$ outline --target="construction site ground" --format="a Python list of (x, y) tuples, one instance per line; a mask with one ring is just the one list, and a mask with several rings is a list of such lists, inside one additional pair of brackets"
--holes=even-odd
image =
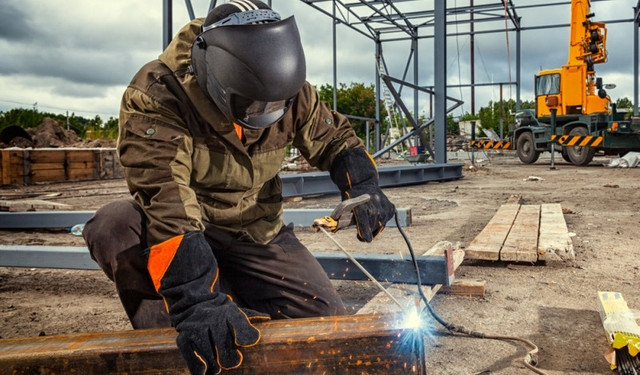
[[(396, 207), (412, 209), (412, 225), (405, 230), (417, 254), (421, 254), (439, 241), (448, 241), (463, 249), (481, 232), (500, 206), (519, 196), (522, 204), (560, 203), (569, 232), (573, 233), (575, 260), (543, 264), (465, 260), (455, 273), (456, 278), (485, 280), (485, 296), (468, 296), (437, 293), (432, 302), (433, 308), (448, 322), (488, 334), (514, 336), (533, 341), (539, 348), (539, 368), (549, 374), (607, 374), (611, 372), (603, 355), (609, 344), (598, 313), (597, 291), (620, 291), (632, 309), (640, 309), (640, 266), (638, 259), (640, 232), (640, 169), (605, 168), (608, 158), (597, 158), (588, 167), (577, 167), (556, 159), (556, 169), (551, 171), (547, 157), (532, 165), (522, 165), (512, 153), (476, 154), (476, 167), (463, 160), (463, 179), (384, 189)], [(6, 338), (131, 329), (113, 286), (102, 272), (55, 269), (0, 268), (0, 338)], [(529, 349), (518, 341), (509, 342), (449, 335), (432, 320), (433, 335), (428, 338), (427, 369), (429, 374), (530, 374), (521, 361)], [(74, 210), (95, 210), (107, 202), (129, 197), (124, 179), (2, 187), (0, 195), (18, 197), (22, 193), (33, 198), (70, 205)], [(387, 228), (371, 245), (357, 242), (353, 228), (337, 233), (337, 241), (355, 253), (409, 254), (404, 242), (396, 228)], [(0, 230), (0, 244), (35, 245), (84, 245), (83, 240), (63, 230)], [(354, 313), (379, 291), (369, 282), (335, 281), (336, 285), (350, 312)], [(299, 236), (312, 252), (338, 251), (333, 243), (321, 233), (299, 228)], [(286, 203), (287, 208), (331, 208), (339, 202), (339, 196), (319, 196)], [(48, 194), (37, 198), (35, 193)]]

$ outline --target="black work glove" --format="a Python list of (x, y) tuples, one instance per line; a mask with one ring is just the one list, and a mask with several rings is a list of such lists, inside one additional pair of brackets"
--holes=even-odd
[(330, 176), (341, 192), (343, 200), (357, 197), (368, 193), (371, 197), (370, 201), (355, 207), (352, 212), (358, 229), (357, 237), (360, 241), (371, 242), (384, 228), (386, 224), (395, 215), (395, 207), (381, 190), (378, 184), (378, 173), (374, 162), (370, 155), (362, 148), (353, 148), (342, 151), (338, 154), (332, 164), (330, 172)]
[(241, 365), (243, 357), (238, 348), (256, 345), (260, 338), (260, 332), (252, 323), (259, 320), (269, 320), (270, 316), (248, 309), (241, 309), (232, 301), (230, 297), (219, 290), (217, 262), (202, 232), (192, 232), (174, 237), (162, 243), (152, 246), (149, 254), (148, 269), (156, 290), (164, 299), (172, 322), (178, 332), (177, 344), (191, 374), (216, 374), (222, 369), (236, 368)]

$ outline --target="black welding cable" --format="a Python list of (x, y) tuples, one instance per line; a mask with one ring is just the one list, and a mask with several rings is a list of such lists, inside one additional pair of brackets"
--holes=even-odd
[(460, 333), (471, 337), (485, 339), (491, 339), (507, 341), (518, 341), (523, 343), (531, 348), (523, 360), (525, 366), (532, 371), (538, 374), (547, 375), (547, 373), (537, 368), (537, 360), (538, 348), (534, 343), (529, 340), (517, 337), (510, 336), (490, 335), (480, 332), (469, 330), (462, 326), (457, 326), (446, 321), (437, 314), (433, 309), (428, 299), (422, 289), (420, 272), (417, 260), (411, 242), (399, 223), (398, 213), (395, 209), (395, 220), (396, 226), (401, 234), (407, 246), (416, 271), (418, 294), (425, 304), (426, 308), (434, 319), (449, 331), (453, 333)]

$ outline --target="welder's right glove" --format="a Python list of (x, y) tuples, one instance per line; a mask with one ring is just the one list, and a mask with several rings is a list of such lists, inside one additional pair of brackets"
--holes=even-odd
[(252, 346), (258, 343), (261, 332), (251, 323), (269, 320), (269, 316), (249, 309), (239, 308), (230, 297), (219, 290), (217, 262), (202, 232), (191, 232), (184, 235), (177, 236), (150, 248), (148, 269), (156, 289), (165, 301), (172, 322), (178, 332), (177, 344), (191, 374), (216, 374), (222, 369), (232, 369), (241, 365), (243, 358), (239, 348)]
[(381, 190), (378, 183), (378, 173), (372, 157), (362, 148), (351, 148), (343, 151), (338, 154), (332, 164), (330, 171), (331, 178), (341, 191), (343, 200), (354, 198), (366, 194), (371, 196), (370, 201), (355, 207), (353, 212), (358, 231), (357, 238), (361, 241), (370, 242), (384, 229), (386, 224), (395, 215), (395, 207)]

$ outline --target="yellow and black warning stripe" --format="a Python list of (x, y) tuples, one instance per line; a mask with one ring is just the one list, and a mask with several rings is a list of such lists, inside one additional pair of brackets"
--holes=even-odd
[(481, 140), (472, 140), (471, 142), (471, 146), (476, 148), (489, 149), (509, 149), (511, 146), (511, 142), (507, 141), (501, 141)]
[(592, 147), (596, 147), (601, 145), (603, 141), (603, 136), (589, 136), (591, 135), (583, 136), (557, 135), (551, 135), (551, 141), (564, 146), (574, 146), (585, 147), (587, 146)]

